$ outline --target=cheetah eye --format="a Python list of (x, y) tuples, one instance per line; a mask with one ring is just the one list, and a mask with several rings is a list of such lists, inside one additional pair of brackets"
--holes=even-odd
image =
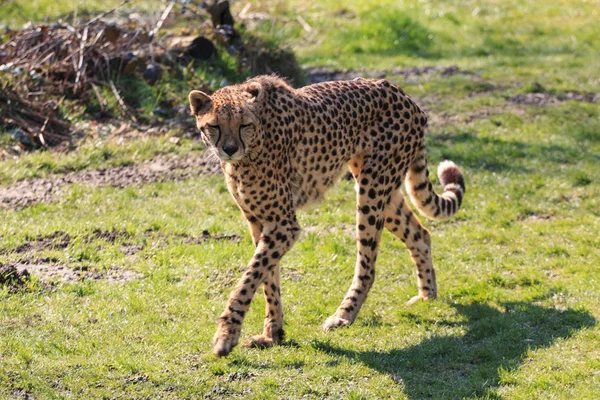
[(240, 129), (244, 129), (248, 128), (253, 127), (253, 124), (241, 124), (240, 127)]
[(201, 130), (202, 133), (208, 138), (210, 138), (219, 135), (221, 133), (219, 125), (213, 124), (206, 124)]
[(206, 124), (202, 130), (207, 136), (213, 136), (216, 134), (220, 134), (220, 129), (219, 125), (213, 124)]

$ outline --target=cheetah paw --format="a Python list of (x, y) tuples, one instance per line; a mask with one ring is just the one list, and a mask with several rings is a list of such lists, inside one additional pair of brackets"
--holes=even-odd
[(256, 335), (252, 337), (244, 344), (245, 347), (252, 348), (268, 348), (273, 346), (278, 343), (272, 338), (264, 335)]
[(228, 355), (238, 343), (238, 335), (233, 334), (227, 335), (222, 335), (218, 331), (213, 340), (213, 352), (216, 356), (220, 357), (224, 357)]
[(420, 294), (413, 297), (407, 302), (407, 306), (410, 306), (421, 300), (428, 301), (433, 300), (437, 297), (436, 296), (435, 294), (430, 292), (431, 293), (425, 294)]
[(342, 327), (350, 325), (353, 321), (339, 317), (334, 315), (330, 317), (326, 320), (322, 326), (322, 329), (326, 332)]

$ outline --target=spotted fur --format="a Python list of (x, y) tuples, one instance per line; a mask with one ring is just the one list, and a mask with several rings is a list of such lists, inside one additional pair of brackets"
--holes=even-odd
[(255, 247), (255, 253), (242, 277), (233, 290), (219, 322), (213, 344), (215, 353), (220, 356), (227, 355), (238, 342), (242, 323), (256, 289), (262, 284), (266, 301), (266, 315), (263, 334), (252, 338), (248, 345), (266, 347), (279, 343), (283, 338), (283, 311), (280, 294), (279, 261), (299, 237), (300, 230), (295, 211), (308, 203), (319, 200), (336, 181), (347, 164), (356, 182), (357, 202), (356, 223), (357, 259), (353, 281), (339, 308), (322, 326), (327, 330), (351, 324), (355, 319), (374, 281), (377, 252), (382, 230), (386, 228), (405, 243), (416, 266), (419, 294), (410, 301), (435, 298), (437, 293), (435, 274), (432, 262), (430, 236), (407, 204), (401, 190), (404, 181), (415, 206), (428, 217), (443, 219), (457, 213), (465, 191), (462, 174), (453, 162), (441, 163), (438, 175), (445, 190), (441, 196), (436, 194), (429, 179), (425, 151), (426, 116), (404, 91), (384, 80), (359, 80), (320, 83), (295, 90), (278, 77), (260, 76), (243, 84), (221, 88), (211, 96), (193, 90), (188, 97), (203, 140), (220, 158), (229, 190), (247, 220)]

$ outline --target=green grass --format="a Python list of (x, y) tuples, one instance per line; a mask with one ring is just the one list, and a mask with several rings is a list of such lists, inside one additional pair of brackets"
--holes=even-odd
[[(124, 0), (78, 0), (74, 2), (46, 0), (5, 0), (0, 11), (0, 23), (8, 26), (13, 29), (17, 29), (29, 21), (36, 22), (56, 21), (57, 19), (61, 19), (71, 22), (74, 17), (86, 17), (90, 15), (97, 15), (121, 4)], [(146, 12), (158, 16), (162, 10), (164, 2), (160, 0), (130, 0), (130, 6), (126, 7), (122, 7), (117, 10), (117, 15), (126, 12), (122, 10)]]
[[(568, 87), (573, 90), (597, 91), (599, 85), (596, 70), (598, 34), (597, 21), (598, 6), (595, 2), (562, 0), (521, 2), (516, 0), (424, 1), (420, 0), (392, 1), (352, 1), (340, 3), (335, 1), (305, 2), (292, 0), (275, 2), (252, 2), (254, 9), (277, 12), (283, 15), (272, 30), (270, 21), (264, 22), (265, 28), (283, 42), (292, 41), (301, 62), (310, 65), (327, 65), (338, 68), (388, 68), (428, 64), (458, 65), (504, 81), (514, 81), (518, 79), (534, 79), (548, 87)], [(290, 23), (299, 14), (312, 28), (311, 32), (305, 32), (299, 23)]]
[[(282, 288), (287, 338), (283, 346), (266, 350), (235, 349), (226, 360), (212, 356), (210, 343), (219, 313), (252, 253), (251, 239), (221, 177), (205, 177), (119, 189), (69, 186), (59, 202), (35, 205), (19, 211), (0, 211), (0, 263), (11, 263), (24, 258), (51, 259), (73, 268), (121, 269), (139, 272), (143, 277), (127, 283), (88, 281), (50, 286), (35, 279), (18, 292), (0, 286), (0, 398), (28, 394), (36, 398), (310, 398), (422, 398), (595, 399), (600, 397), (600, 280), (600, 111), (597, 103), (566, 101), (541, 107), (508, 102), (510, 95), (541, 90), (559, 97), (564, 91), (598, 92), (599, 35), (593, 21), (599, 11), (596, 2), (434, 1), (317, 3), (279, 1), (269, 6), (281, 19), (272, 30), (265, 22), (256, 29), (294, 46), (305, 65), (323, 64), (343, 68), (379, 68), (421, 65), (455, 65), (476, 75), (388, 76), (428, 109), (431, 125), (427, 144), (432, 175), (438, 161), (449, 157), (463, 168), (468, 190), (460, 213), (450, 222), (423, 221), (431, 232), (440, 296), (435, 302), (404, 306), (416, 292), (414, 268), (402, 243), (386, 232), (382, 240), (376, 282), (354, 326), (326, 334), (318, 327), (337, 307), (352, 279), (356, 245), (348, 227), (353, 224), (355, 206), (352, 182), (341, 182), (320, 205), (299, 214), (300, 224), (308, 230), (282, 261)], [(179, 154), (200, 148), (188, 138), (174, 146), (164, 137), (140, 137), (121, 145), (108, 140), (61, 155), (49, 152), (27, 154), (16, 160), (0, 160), (0, 182), (4, 186), (23, 178), (135, 162), (166, 152)], [(72, 237), (67, 247), (19, 253), (19, 245), (61, 230)], [(246, 319), (242, 339), (262, 331), (264, 301), (259, 292)], [(213, 234), (240, 235), (242, 241), (212, 240), (190, 244), (186, 237), (202, 237), (204, 229)], [(115, 242), (94, 236), (94, 229), (125, 231)], [(294, 18), (298, 13), (313, 27), (312, 33), (305, 33)], [(140, 246), (133, 257), (123, 249), (128, 245)], [(251, 10), (267, 10), (267, 4), (254, 2)], [(387, 40), (388, 30), (402, 48)]]

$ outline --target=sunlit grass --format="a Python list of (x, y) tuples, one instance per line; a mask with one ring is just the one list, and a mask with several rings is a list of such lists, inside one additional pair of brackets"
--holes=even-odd
[[(558, 97), (566, 91), (598, 93), (598, 36), (594, 34), (598, 3), (557, 1), (524, 3), (512, 1), (298, 2), (253, 2), (250, 11), (269, 10), (281, 19), (260, 23), (259, 30), (296, 49), (306, 65), (324, 64), (342, 68), (380, 68), (421, 65), (458, 65), (465, 75), (388, 76), (427, 109), (430, 117), (428, 152), (432, 177), (437, 163), (447, 157), (463, 167), (468, 191), (460, 212), (451, 222), (422, 221), (431, 230), (440, 299), (406, 308), (405, 302), (416, 293), (414, 267), (402, 243), (386, 232), (382, 240), (375, 285), (354, 326), (324, 335), (319, 325), (335, 310), (351, 281), (355, 259), (353, 183), (342, 181), (320, 205), (299, 213), (299, 221), (307, 231), (282, 261), (282, 289), (287, 338), (283, 346), (266, 350), (235, 349), (226, 360), (210, 355), (216, 320), (231, 290), (252, 254), (252, 239), (221, 177), (204, 177), (125, 188), (68, 186), (59, 201), (14, 211), (0, 211), (0, 263), (13, 263), (25, 257), (54, 260), (71, 268), (122, 269), (142, 273), (142, 278), (115, 284), (101, 280), (50, 286), (35, 280), (16, 293), (0, 286), (0, 398), (30, 395), (36, 398), (303, 398), (433, 398), (598, 399), (600, 288), (598, 273), (600, 256), (600, 113), (597, 103), (568, 101), (542, 106), (511, 103), (508, 97), (538, 90)], [(173, 145), (166, 136), (138, 137), (121, 144), (106, 139), (66, 154), (42, 152), (0, 162), (0, 183), (5, 186), (20, 179), (89, 168), (135, 163), (166, 152), (177, 155), (202, 148), (190, 138)], [(66, 248), (19, 253), (16, 249), (29, 240), (61, 230), (72, 237)], [(264, 301), (258, 293), (244, 322), (243, 339), (262, 330)], [(188, 241), (204, 232), (240, 236), (239, 243), (226, 240)], [(93, 236), (96, 229), (124, 231), (127, 235), (113, 242)], [(296, 19), (300, 14), (314, 30), (306, 33)], [(128, 245), (140, 246), (133, 256), (123, 249)], [(387, 34), (403, 38), (395, 46)]]

